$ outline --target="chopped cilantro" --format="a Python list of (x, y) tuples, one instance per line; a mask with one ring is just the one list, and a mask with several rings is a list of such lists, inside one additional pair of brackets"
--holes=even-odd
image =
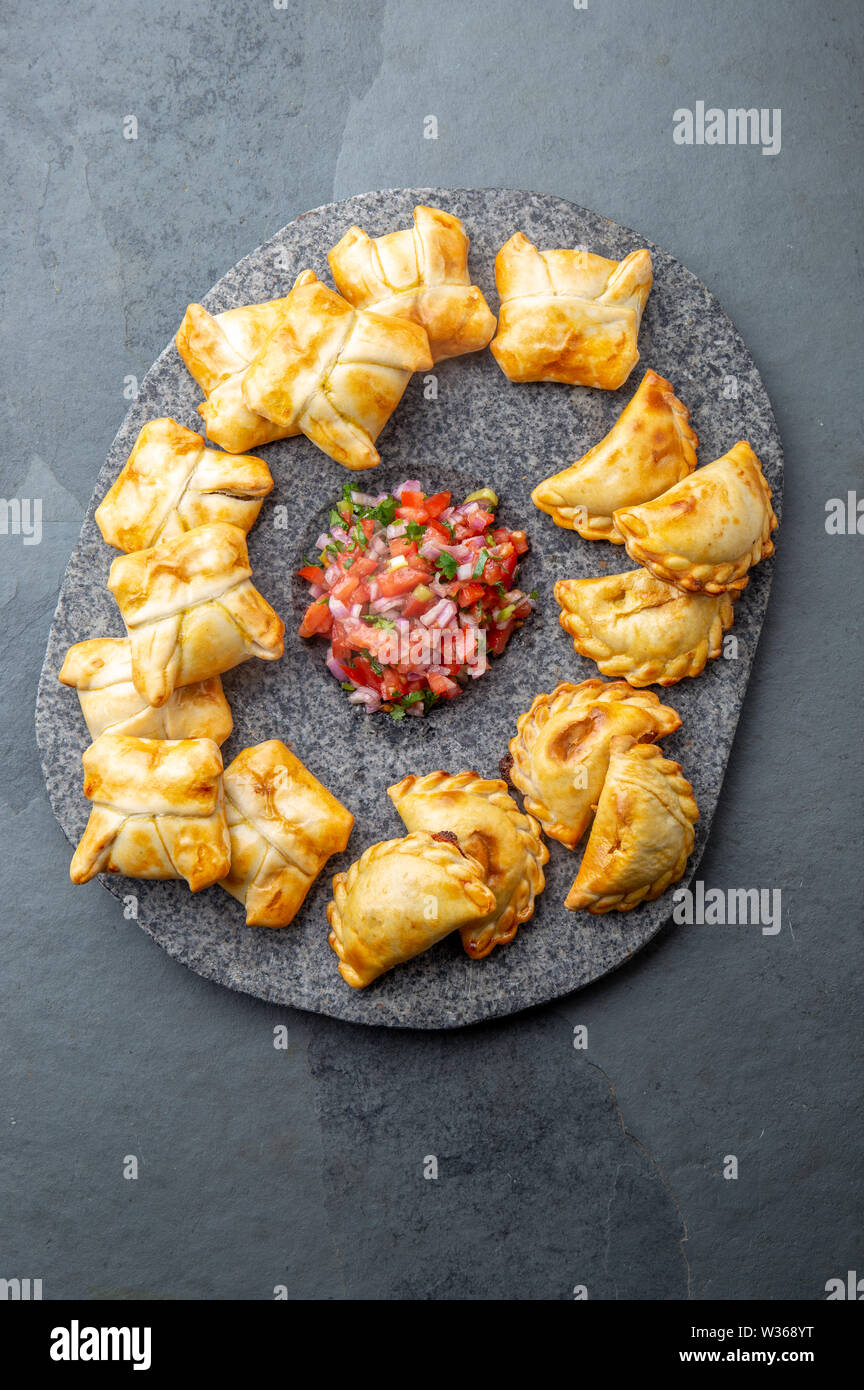
[(447, 552), (443, 552), (435, 559), (435, 565), (448, 580), (452, 580), (456, 575), (458, 567), (456, 559)]
[(397, 502), (393, 496), (388, 496), (370, 510), (369, 514), (383, 526), (390, 526), (394, 521)]
[(450, 532), (451, 540), (455, 540), (455, 528), (452, 523), (439, 517), (437, 519), (439, 524), (445, 527)]
[(367, 660), (371, 668), (376, 675), (383, 675), (383, 668), (376, 658), (368, 648), (359, 649), (358, 654)]
[(425, 527), (419, 523), (409, 520), (406, 524), (406, 535), (409, 540), (419, 540), (423, 535), (425, 531)]
[(362, 619), (377, 628), (390, 630), (395, 629), (396, 625), (395, 621), (379, 615), (363, 614)]
[(355, 685), (351, 682), (342, 682), (341, 687), (344, 691), (348, 692), (352, 692), (356, 689)]
[(472, 572), (472, 577), (478, 579), (482, 577), (486, 562), (489, 558), (489, 554), (487, 549), (483, 548), (480, 552)]
[(537, 589), (533, 589), (528, 596), (535, 601), (539, 599), (539, 594)]

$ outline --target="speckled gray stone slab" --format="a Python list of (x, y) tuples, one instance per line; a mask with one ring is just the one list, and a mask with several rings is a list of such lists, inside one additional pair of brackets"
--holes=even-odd
[[(328, 280), (327, 251), (353, 222), (375, 236), (410, 224), (414, 203), (429, 202), (460, 215), (471, 238), (471, 275), (496, 307), (493, 266), (496, 249), (519, 228), (541, 247), (581, 246), (617, 259), (646, 244), (653, 255), (655, 280), (640, 332), (641, 361), (622, 390), (610, 393), (554, 384), (510, 385), (488, 352), (438, 364), (436, 399), (418, 374), (378, 442), (383, 464), (374, 472), (350, 475), (301, 437), (263, 448), (277, 484), (249, 540), (256, 584), (287, 621), (286, 652), (280, 663), (249, 662), (223, 678), (236, 726), (223, 752), (227, 761), (246, 744), (281, 737), (356, 815), (347, 853), (329, 863), (292, 927), (281, 931), (246, 928), (241, 907), (218, 886), (192, 897), (183, 884), (102, 879), (114, 896), (137, 895), (139, 923), (167, 952), (205, 977), (268, 1000), (370, 1024), (441, 1029), (503, 1015), (575, 990), (620, 965), (658, 932), (671, 915), (671, 893), (628, 914), (569, 914), (562, 905), (579, 857), (552, 843), (546, 890), (513, 944), (476, 963), (463, 955), (457, 935), (358, 993), (343, 983), (327, 941), (326, 905), (332, 876), (372, 843), (404, 833), (385, 789), (408, 772), (473, 769), (494, 776), (520, 712), (560, 680), (596, 676), (595, 664), (577, 656), (559, 624), (552, 586), (559, 577), (587, 577), (631, 568), (623, 550), (561, 530), (531, 506), (530, 491), (539, 479), (569, 464), (608, 431), (649, 366), (672, 380), (700, 438), (700, 463), (716, 458), (738, 439), (748, 438), (761, 459), (779, 515), (783, 455), (769, 400), (749, 352), (715, 298), (676, 260), (635, 233), (558, 198), (517, 191), (427, 189), (373, 192), (314, 210), (297, 219), (229, 271), (204, 301), (212, 312), (282, 294), (306, 265)], [(416, 476), (430, 492), (449, 487), (457, 496), (489, 483), (499, 493), (503, 521), (527, 529), (532, 548), (521, 569), (524, 587), (539, 590), (538, 610), (483, 679), (455, 702), (399, 725), (351, 707), (324, 665), (325, 643), (301, 641), (295, 634), (306, 590), (293, 571), (313, 545), (328, 504), (349, 477), (375, 492)], [(79, 757), (89, 741), (75, 692), (59, 686), (56, 676), (68, 645), (89, 637), (123, 635), (123, 625), (105, 584), (114, 553), (101, 540), (92, 512), (123, 464), (143, 423), (164, 414), (198, 429), (200, 395), (171, 342), (151, 369), (111, 448), (64, 581), (46, 653), (37, 704), (37, 732), (51, 804), (70, 842), (78, 841), (88, 818)], [(685, 884), (695, 873), (708, 836), (767, 603), (774, 561), (759, 565), (736, 609), (737, 658), (716, 660), (701, 676), (658, 693), (682, 715), (683, 727), (663, 744), (693, 783), (701, 814)]]

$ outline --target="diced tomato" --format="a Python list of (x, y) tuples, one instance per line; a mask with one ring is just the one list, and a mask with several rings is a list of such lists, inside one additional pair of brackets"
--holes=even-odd
[(469, 607), (483, 597), (486, 591), (486, 586), (480, 582), (463, 583), (458, 586), (458, 605), (461, 607)]
[(400, 496), (400, 505), (404, 507), (415, 508), (420, 508), (424, 507), (426, 500), (425, 495), (422, 491), (418, 491), (409, 489), (403, 489)]
[(319, 566), (309, 564), (304, 566), (297, 571), (298, 575), (310, 583), (320, 585), (324, 585), (324, 570)]
[(487, 651), (494, 655), (499, 655), (504, 649), (513, 631), (515, 623), (512, 617), (505, 627), (487, 633)]
[(385, 665), (381, 685), (381, 692), (384, 699), (399, 699), (405, 693), (406, 683), (400, 674), (393, 668)]
[(529, 549), (529, 544), (525, 533), (521, 531), (514, 531), (510, 533), (510, 539), (515, 548), (517, 555), (524, 555)]
[(408, 619), (416, 617), (427, 611), (437, 599), (431, 601), (412, 597), (406, 604), (401, 615), (404, 618)]
[(382, 680), (373, 670), (367, 659), (356, 655), (349, 664), (349, 670), (355, 674), (357, 683), (375, 690), (380, 693), (382, 685)]
[(407, 565), (394, 570), (386, 572), (380, 576), (378, 582), (380, 596), (385, 597), (390, 597), (402, 594), (415, 588), (427, 578), (429, 571)]
[(360, 580), (353, 575), (353, 572), (349, 572), (334, 585), (331, 591), (333, 597), (346, 604), (359, 586)]
[(310, 637), (320, 633), (326, 633), (330, 631), (333, 619), (329, 609), (328, 599), (320, 599), (312, 602), (307, 609), (299, 629), (299, 636), (304, 637)]
[(369, 601), (371, 596), (371, 590), (369, 584), (364, 581), (360, 581), (357, 588), (354, 592), (351, 600), (355, 603), (365, 603)]
[(376, 558), (365, 555), (361, 555), (350, 565), (350, 572), (353, 577), (360, 579), (367, 577), (373, 574), (377, 568), (379, 563)]
[(493, 513), (481, 509), (471, 515), (471, 520), (472, 530), (478, 533), (478, 528), (485, 530), (494, 522), (495, 518)]
[(435, 536), (446, 544), (452, 543), (452, 535), (448, 528), (433, 518), (430, 518), (427, 529)]
[(461, 688), (456, 682), (441, 674), (433, 672), (430, 672), (427, 678), (430, 689), (435, 693), (444, 698), (452, 698), (460, 693)]
[[(426, 498), (424, 505), (426, 512), (430, 519), (439, 516), (450, 505), (451, 495), (449, 491), (443, 491)], [(402, 498), (403, 504), (412, 505), (407, 503), (404, 492)]]
[(394, 557), (402, 555), (407, 556), (416, 556), (418, 553), (418, 547), (416, 542), (403, 537), (395, 537), (389, 543), (390, 555)]
[(424, 507), (413, 507), (405, 505), (400, 505), (395, 512), (395, 516), (398, 520), (413, 521), (419, 524), (425, 524), (428, 519), (426, 511)]

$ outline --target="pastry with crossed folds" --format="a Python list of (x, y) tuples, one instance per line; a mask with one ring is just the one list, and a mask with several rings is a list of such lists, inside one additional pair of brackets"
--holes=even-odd
[(558, 580), (553, 593), (561, 608), (560, 625), (568, 632), (578, 653), (595, 661), (602, 674), (625, 679), (631, 686), (642, 687), (656, 683), (665, 687), (701, 673), (708, 662), (722, 655), (724, 632), (733, 625), (734, 609), (731, 594), (688, 593), (658, 578), (644, 567), (618, 574), (581, 580)]
[(177, 538), (114, 560), (107, 585), (119, 606), (131, 643), (133, 683), (149, 705), (159, 708), (167, 702), (174, 689), (219, 675), (253, 656), (272, 662), (282, 656), (284, 624), (252, 583), (245, 532), (225, 522), (196, 527)]
[(230, 868), (230, 844), (223, 803), (221, 754), (216, 743), (207, 738), (164, 741), (105, 733), (83, 753), (84, 794), (92, 803), (88, 825), (71, 861), (70, 876), (74, 883), (85, 883), (100, 873), (116, 873), (140, 879), (185, 879), (194, 893), (222, 879)]
[(90, 734), (94, 740), (104, 733), (126, 734), (142, 738), (177, 740), (192, 738), (208, 738), (220, 745), (228, 738), (233, 726), (233, 719), (218, 676), (175, 689), (161, 708), (152, 708), (136, 689), (133, 681), (130, 639), (98, 638), (75, 644), (67, 652), (59, 676), (60, 682), (77, 690), (82, 712)]
[(719, 459), (700, 468), (654, 500), (616, 510), (613, 520), (633, 561), (647, 567), (658, 578), (693, 593), (738, 595), (749, 582), (749, 568), (775, 552), (771, 534), (779, 523), (772, 507), (771, 491), (756, 455), (747, 441), (740, 441)]
[(469, 240), (458, 218), (442, 210), (420, 205), (413, 210), (414, 226), (372, 239), (358, 226), (351, 227), (327, 256), (338, 292), (356, 308), (370, 309), (379, 314), (409, 318), (426, 330), (434, 363), (487, 347), (497, 324), (479, 287), (471, 284), (467, 264)]
[(575, 530), (585, 539), (624, 543), (611, 515), (616, 509), (646, 502), (666, 491), (696, 468), (698, 438), (689, 424), (689, 411), (676, 396), (671, 383), (649, 369), (632, 398), (606, 436), (570, 467), (540, 482), (531, 493), (533, 503), (563, 528)]
[(474, 959), (483, 958), (499, 945), (511, 942), (520, 926), (534, 914), (535, 899), (545, 888), (543, 867), (550, 855), (540, 836), (537, 821), (521, 813), (502, 780), (484, 780), (474, 771), (452, 775), (439, 771), (421, 777), (408, 776), (387, 791), (408, 831), (452, 832), (456, 835), (460, 848), (483, 866), (484, 880), (495, 896), (495, 907), (487, 917), (461, 927), (464, 951)]
[(519, 231), (499, 250), (494, 267), (500, 302), (497, 335), (489, 346), (504, 374), (513, 382), (555, 381), (613, 390), (623, 385), (639, 357), (637, 341), (641, 318), (653, 281), (651, 255), (646, 249), (637, 250), (619, 262), (581, 250), (561, 249), (541, 252)]
[(231, 843), (231, 869), (220, 885), (245, 906), (247, 925), (280, 928), (291, 923), (328, 858), (345, 849), (353, 824), (353, 815), (319, 782), (285, 744), (275, 739), (242, 750), (224, 771), (225, 808)]
[(683, 876), (695, 840), (694, 825), (699, 815), (691, 784), (682, 775), (681, 765), (665, 758), (657, 744), (635, 742), (627, 737), (614, 739), (610, 745), (609, 764), (587, 845), (575, 880), (564, 903), (571, 912), (586, 909), (592, 913), (630, 910), (644, 901), (653, 901)]
[(519, 716), (516, 735), (508, 744), (512, 762), (508, 776), (522, 794), (527, 812), (537, 818), (548, 836), (573, 849), (584, 834), (592, 819), (607, 774), (611, 741), (624, 736), (650, 743), (677, 730), (682, 722), (676, 711), (662, 704), (654, 692), (633, 690), (625, 681), (608, 682), (595, 678), (577, 684), (562, 682), (551, 693), (538, 695), (527, 712)]
[(316, 281), (314, 271), (304, 270), (297, 278), (288, 296), (256, 304), (241, 306), (212, 315), (200, 304), (190, 303), (175, 339), (178, 351), (191, 375), (204, 392), (206, 401), (197, 408), (204, 420), (209, 438), (230, 453), (238, 454), (301, 432), (296, 428), (283, 428), (250, 410), (244, 399), (241, 388), (243, 374), (279, 321), (282, 312), (297, 288)]
[(105, 542), (127, 553), (140, 550), (209, 522), (228, 522), (248, 532), (259, 514), (262, 503), (274, 484), (267, 463), (256, 457), (224, 454), (206, 447), (204, 438), (167, 417), (150, 421), (141, 430), (125, 466), (94, 514)]
[(373, 845), (345, 872), (333, 878), (333, 900), (328, 904), (327, 915), (331, 927), (329, 942), (339, 959), (339, 971), (350, 987), (364, 988), (386, 971), (430, 948), (447, 935), (489, 917), (496, 909), (495, 895), (485, 882), (483, 868), (476, 860), (464, 854), (449, 831), (438, 835), (418, 831), (404, 838)]
[(412, 373), (433, 366), (426, 330), (409, 319), (388, 316), (355, 308), (334, 291), (317, 281), (295, 288), (281, 313), (278, 323), (242, 376), (242, 394), (249, 409), (286, 433), (302, 433), (331, 458), (353, 471), (375, 467), (381, 460), (374, 443), (402, 397)]

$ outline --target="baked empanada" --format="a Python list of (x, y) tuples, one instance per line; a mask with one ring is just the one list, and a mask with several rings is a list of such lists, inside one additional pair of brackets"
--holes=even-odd
[(351, 227), (327, 256), (338, 292), (354, 307), (410, 319), (426, 330), (434, 362), (486, 348), (495, 331), (496, 321), (480, 289), (470, 283), (467, 263), (469, 242), (459, 218), (438, 209), (419, 205), (413, 210), (414, 227), (372, 239), (358, 226)]
[(127, 553), (144, 549), (164, 539), (171, 539), (198, 525), (221, 521), (233, 524), (248, 532), (259, 514), (262, 502), (274, 485), (267, 463), (256, 457), (223, 454), (206, 448), (204, 438), (167, 417), (150, 421), (142, 429), (122, 471), (94, 513), (105, 542)]
[(513, 382), (555, 381), (613, 390), (623, 385), (638, 359), (637, 339), (641, 318), (653, 281), (652, 258), (646, 248), (633, 252), (620, 262), (580, 250), (563, 249), (541, 252), (519, 231), (498, 252), (494, 266), (500, 302), (497, 334), (489, 346), (503, 372)]
[(631, 506), (657, 497), (695, 469), (698, 438), (689, 424), (689, 411), (675, 395), (671, 383), (649, 369), (633, 397), (605, 437), (573, 465), (539, 483), (531, 494), (534, 504), (562, 527), (575, 530), (585, 539), (624, 543), (611, 514), (618, 508)]
[(528, 711), (518, 718), (516, 736), (508, 743), (512, 762), (508, 775), (516, 788), (522, 793), (527, 811), (538, 819), (546, 835), (573, 849), (583, 835), (593, 816), (608, 769), (610, 744), (617, 737), (628, 736), (639, 742), (652, 742), (678, 729), (682, 722), (676, 711), (662, 704), (653, 692), (633, 690), (626, 682), (592, 678), (579, 684), (561, 683), (549, 694), (538, 694)]
[(178, 538), (114, 560), (107, 584), (120, 609), (131, 641), (133, 683), (141, 695), (154, 707), (165, 705), (173, 689), (223, 673), (251, 657), (274, 660), (282, 655), (284, 624), (252, 584), (245, 533), (226, 522), (197, 527)]
[(132, 676), (131, 644), (128, 638), (114, 639), (89, 639), (74, 645), (68, 650), (58, 677), (63, 684), (77, 689), (82, 712), (89, 731), (94, 740), (104, 733), (124, 734), (141, 738), (176, 740), (207, 737), (220, 745), (228, 738), (233, 726), (233, 719), (218, 676), (178, 688), (160, 708), (152, 708), (135, 688)]
[(771, 503), (771, 492), (758, 460), (749, 444), (742, 440), (717, 461), (704, 466), (651, 502), (615, 511), (614, 519), (631, 559), (646, 566), (658, 577), (688, 591), (717, 594), (729, 591), (737, 595), (747, 585), (749, 568), (775, 551), (770, 537), (778, 522)]
[(317, 281), (294, 290), (280, 316), (278, 324), (251, 362), (241, 381), (246, 406), (287, 433), (301, 432), (334, 460), (355, 471), (376, 466), (381, 459), (373, 444), (402, 397), (412, 372), (433, 366), (426, 331), (415, 322), (354, 308), (337, 293)]
[(454, 931), (488, 917), (496, 908), (495, 895), (484, 881), (482, 865), (464, 854), (453, 841), (422, 832), (371, 846), (346, 872), (333, 878), (333, 900), (328, 904), (329, 942), (339, 958), (339, 971), (350, 986), (361, 989), (391, 968), (423, 952)]
[(422, 777), (408, 776), (387, 791), (408, 831), (454, 832), (462, 849), (482, 866), (485, 882), (495, 895), (495, 908), (487, 917), (461, 927), (462, 942), (467, 954), (476, 960), (488, 955), (495, 946), (511, 942), (519, 926), (533, 916), (535, 897), (544, 890), (545, 880), (542, 868), (549, 856), (536, 821), (520, 812), (502, 780), (485, 780), (475, 772), (463, 772), (452, 776), (440, 771)]
[[(229, 452), (237, 454), (298, 433), (298, 428), (281, 428), (250, 409), (243, 398), (241, 383), (245, 370), (276, 326), (290, 299), (290, 294), (282, 298), (232, 309), (212, 316), (202, 305), (195, 303), (189, 305), (175, 340), (180, 356), (207, 399), (198, 409), (204, 420), (209, 438)], [(305, 270), (297, 277), (292, 291), (317, 280), (313, 271)]]
[(700, 674), (709, 660), (721, 655), (724, 631), (732, 626), (734, 614), (732, 598), (724, 592), (718, 595), (686, 593), (641, 568), (618, 574), (583, 580), (564, 580), (556, 582), (554, 594), (561, 607), (560, 624), (571, 635), (576, 651), (595, 661), (604, 676), (623, 677), (635, 688), (656, 683), (665, 686)]
[(571, 912), (586, 908), (593, 913), (629, 910), (644, 901), (653, 901), (682, 876), (695, 839), (693, 826), (699, 814), (690, 783), (683, 777), (680, 764), (666, 759), (656, 744), (636, 743), (626, 738), (612, 740), (608, 769), (593, 824), (576, 879), (564, 903)]
[(223, 779), (226, 815), (231, 841), (231, 869), (220, 885), (245, 906), (247, 925), (284, 928), (294, 919), (309, 890), (328, 858), (346, 848), (353, 824), (353, 815), (316, 779), (286, 745), (275, 739), (242, 750), (225, 770)]
[(101, 872), (116, 873), (142, 879), (185, 879), (193, 893), (222, 879), (230, 867), (230, 843), (223, 805), (222, 760), (218, 745), (206, 738), (169, 741), (104, 734), (83, 753), (84, 795), (93, 803), (88, 824), (71, 862), (70, 877), (74, 883), (85, 883)]

